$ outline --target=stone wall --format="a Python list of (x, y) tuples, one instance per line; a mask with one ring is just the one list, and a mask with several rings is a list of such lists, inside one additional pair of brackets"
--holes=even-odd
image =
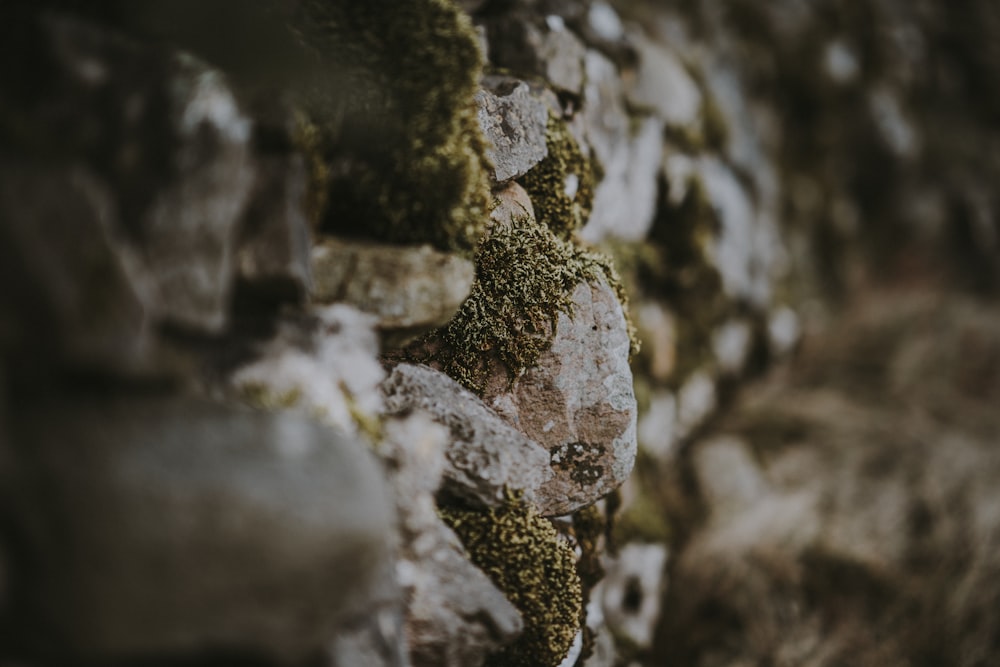
[[(149, 3), (15, 0), (0, 8), (0, 663), (32, 665), (499, 665), (736, 664), (747, 655), (795, 664), (863, 642), (852, 625), (831, 645), (814, 628), (827, 611), (798, 615), (800, 654), (767, 613), (749, 623), (728, 596), (800, 608), (836, 596), (827, 574), (862, 562), (859, 600), (880, 584), (871, 562), (897, 563), (917, 547), (880, 552), (879, 517), (857, 512), (862, 495), (838, 495), (869, 463), (834, 442), (878, 439), (868, 421), (818, 442), (834, 463), (784, 464), (785, 445), (768, 450), (774, 424), (829, 434), (824, 396), (803, 398), (807, 416), (779, 413), (819, 380), (778, 379), (756, 408), (739, 398), (741, 386), (802, 347), (806, 372), (821, 378), (844, 357), (809, 357), (814, 333), (847, 316), (860, 296), (902, 286), (992, 295), (997, 276), (995, 95), (987, 83), (1000, 67), (991, 39), (1000, 28), (990, 3), (688, 2), (293, 0)], [(926, 320), (944, 298), (901, 307), (893, 332)], [(955, 309), (969, 336), (986, 342), (994, 322)], [(897, 365), (906, 386), (936, 369), (904, 358)], [(922, 401), (893, 403), (871, 421), (904, 419), (902, 406), (946, 399), (921, 393)], [(812, 474), (823, 479), (807, 488), (836, 512), (800, 500), (797, 484)], [(761, 588), (713, 587), (745, 567)], [(843, 518), (844, 534), (808, 532), (831, 518)], [(815, 578), (776, 575), (813, 563)], [(845, 357), (865, 359), (869, 349), (846, 346)], [(962, 436), (928, 427), (931, 440)], [(990, 367), (980, 390), (995, 396)], [(771, 638), (747, 649), (744, 636)]]

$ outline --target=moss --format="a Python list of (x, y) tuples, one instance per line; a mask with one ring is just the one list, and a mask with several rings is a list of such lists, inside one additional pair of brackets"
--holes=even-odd
[(448, 325), (426, 337), (410, 348), (407, 356), (413, 361), (434, 363), (469, 389), (483, 395), (490, 379), (505, 374), (510, 384), (551, 345), (559, 313), (571, 314), (573, 290), (582, 282), (602, 281), (612, 286), (625, 306), (627, 298), (612, 264), (606, 257), (586, 251), (552, 233), (546, 225), (522, 217), (511, 220), (510, 225), (496, 225), (491, 234), (480, 246), (475, 258), (476, 276), (470, 295)]
[[(326, 163), (326, 171), (313, 168), (313, 187), (325, 188), (326, 207), (317, 216), (320, 230), (350, 236), (364, 236), (392, 243), (429, 243), (443, 250), (471, 254), (484, 229), (489, 201), (488, 162), (473, 100), (483, 63), (471, 20), (449, 0), (371, 0), (362, 3), (345, 0), (307, 0), (300, 4), (295, 26), (302, 39), (329, 71), (328, 79), (306, 96), (309, 119), (319, 137), (306, 152)], [(322, 201), (325, 196), (313, 193), (312, 201)]]
[(239, 394), (241, 399), (254, 408), (271, 411), (291, 408), (297, 406), (302, 398), (301, 391), (297, 388), (282, 392), (276, 391), (263, 384), (257, 383), (247, 383), (239, 387)]
[(548, 156), (519, 180), (529, 193), (539, 220), (547, 225), (560, 238), (567, 239), (588, 220), (592, 209), (595, 188), (600, 176), (598, 166), (591, 160), (584, 157), (577, 143), (562, 120), (550, 111), (547, 126), (546, 142), (548, 151)]
[(455, 531), (468, 549), (472, 562), (482, 569), (507, 596), (523, 616), (525, 627), (519, 640), (487, 658), (486, 667), (553, 667), (560, 664), (567, 654), (580, 626), (582, 595), (573, 552), (559, 537), (552, 525), (518, 495), (512, 494), (501, 508), (483, 511), (448, 508), (441, 510), (442, 517)]

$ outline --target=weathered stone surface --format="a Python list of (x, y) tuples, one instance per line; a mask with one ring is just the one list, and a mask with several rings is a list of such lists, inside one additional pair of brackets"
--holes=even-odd
[(572, 316), (560, 312), (551, 348), (540, 355), (536, 364), (515, 380), (512, 390), (484, 395), (484, 400), (519, 430), (548, 450), (553, 479), (540, 486), (535, 502), (543, 514), (550, 516), (568, 514), (597, 500), (619, 486), (631, 472), (636, 456), (636, 406), (628, 360), (630, 342), (622, 308), (613, 290), (602, 283), (582, 283), (574, 289)]
[(278, 332), (260, 348), (257, 358), (239, 367), (230, 375), (229, 382), (240, 398), (253, 405), (267, 409), (296, 407), (350, 434), (365, 430), (382, 408), (378, 387), (385, 374), (377, 360), (378, 342), (374, 329), (374, 318), (345, 305), (315, 308), (310, 316), (297, 319), (291, 318), (279, 323)]
[(24, 624), (48, 643), (42, 648), (67, 658), (59, 662), (178, 654), (237, 648), (292, 660), (320, 651), (343, 620), (367, 608), (382, 563), (391, 556), (393, 515), (385, 482), (365, 446), (298, 416), (255, 412), (192, 399), (74, 397), (21, 407), (11, 428), (16, 454), (9, 512), (32, 557), (30, 570), (17, 575), (22, 584)]
[(659, 174), (663, 153), (663, 120), (650, 116), (633, 120), (625, 113), (624, 92), (620, 75), (613, 63), (600, 53), (590, 50), (586, 56), (587, 83), (584, 90), (584, 129), (587, 141), (603, 167), (604, 177), (596, 188), (592, 213), (580, 236), (585, 240), (595, 242), (613, 238), (632, 242), (643, 240), (650, 229), (656, 210)]
[(312, 249), (312, 262), (314, 281), (312, 295), (319, 302), (344, 302), (375, 316), (381, 329), (415, 329), (430, 328), (446, 324), (470, 292), (475, 272), (471, 262), (458, 256), (438, 251), (428, 246), (395, 246), (329, 238), (325, 238)]
[(554, 476), (549, 467), (550, 454), (542, 447), (505, 422), (479, 398), (442, 372), (423, 366), (399, 364), (381, 386), (385, 395), (385, 409), (388, 414), (403, 414), (414, 409), (422, 410), (449, 430), (449, 440), (445, 451), (446, 463), (444, 469), (445, 488), (454, 494), (481, 506), (498, 507), (504, 502), (506, 489), (522, 489), (529, 500), (535, 500), (541, 487)]
[(257, 177), (241, 228), (237, 260), (239, 277), (251, 285), (266, 298), (283, 298), (298, 301), (305, 297), (311, 285), (310, 250), (309, 230), (304, 208), (306, 193), (306, 174), (303, 160), (298, 155), (278, 153), (274, 155), (263, 155), (258, 161)]
[(584, 82), (583, 56), (586, 50), (583, 44), (567, 27), (559, 16), (552, 15), (540, 22), (522, 17), (504, 17), (487, 22), (491, 61), (516, 73), (541, 76), (555, 88), (576, 94), (581, 92)]
[(485, 656), (515, 638), (524, 628), (520, 614), (483, 572), (470, 563), (458, 538), (439, 518), (434, 498), (448, 465), (446, 451), (452, 439), (450, 431), (417, 408), (408, 415), (388, 419), (385, 424), (385, 436), (378, 451), (387, 464), (394, 490), (403, 538), (397, 568), (398, 578), (407, 598), (405, 625), (409, 657), (416, 667), (460, 667), (481, 663)]
[(476, 94), (479, 123), (485, 137), (493, 146), (486, 152), (494, 166), (493, 181), (504, 182), (525, 174), (548, 155), (546, 143), (546, 126), (548, 115), (546, 103), (532, 94), (526, 83), (511, 78), (496, 78), (484, 80), (485, 87)]

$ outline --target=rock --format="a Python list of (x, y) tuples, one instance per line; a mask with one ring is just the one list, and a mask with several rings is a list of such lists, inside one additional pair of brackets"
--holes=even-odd
[(649, 406), (638, 419), (638, 438), (639, 446), (645, 452), (659, 461), (664, 462), (668, 461), (672, 455), (676, 453), (679, 437), (677, 399), (671, 391), (660, 390), (653, 393), (649, 400)]
[(549, 468), (550, 455), (548, 451), (505, 422), (479, 398), (443, 373), (425, 366), (402, 364), (395, 367), (382, 386), (385, 397), (385, 409), (388, 414), (404, 414), (415, 409), (423, 411), (449, 430), (444, 470), (445, 488), (455, 495), (480, 506), (498, 507), (505, 501), (507, 489), (522, 489), (529, 500), (535, 499), (539, 491), (554, 475)]
[(313, 416), (350, 434), (356, 434), (372, 425), (381, 408), (378, 386), (385, 374), (377, 360), (378, 342), (373, 328), (374, 318), (345, 305), (315, 308), (310, 316), (299, 319), (288, 318), (278, 323), (278, 332), (257, 351), (257, 357), (234, 370), (228, 381), (238, 397), (254, 406), (268, 409), (298, 407)]
[(663, 46), (645, 36), (641, 31), (633, 31), (630, 35), (630, 43), (638, 52), (638, 67), (635, 77), (625, 85), (628, 102), (636, 108), (651, 110), (671, 128), (696, 130), (701, 120), (702, 106), (702, 95), (697, 85), (675, 54)]
[(539, 488), (535, 502), (544, 516), (566, 515), (594, 502), (619, 486), (631, 472), (636, 456), (636, 407), (628, 359), (630, 342), (622, 308), (613, 290), (602, 283), (583, 283), (574, 288), (572, 314), (559, 313), (552, 346), (541, 354), (536, 364), (515, 380), (512, 390), (484, 394), (484, 401), (519, 430), (547, 450), (553, 477)]
[[(36, 82), (38, 93), (12, 100), (11, 127), (24, 127), (4, 140), (11, 150), (31, 156), (45, 155), (48, 163), (85, 171), (106, 189), (112, 202), (108, 232), (121, 247), (120, 261), (150, 321), (216, 334), (225, 327), (235, 267), (235, 237), (254, 179), (251, 145), (251, 126), (222, 75), (189, 56), (148, 48), (89, 23), (48, 15), (33, 26), (40, 34), (25, 57), (45, 62), (44, 77)], [(76, 222), (69, 216), (61, 222), (68, 227)]]
[(177, 180), (162, 189), (139, 223), (137, 250), (139, 261), (132, 278), (145, 291), (145, 301), (156, 318), (208, 332), (219, 332), (226, 325), (229, 297), (235, 271), (235, 245), (238, 226), (253, 183), (254, 172), (250, 158), (251, 123), (239, 108), (222, 75), (186, 57), (178, 57), (176, 78), (170, 82), (171, 130), (177, 141), (170, 165), (178, 175)]
[(386, 559), (391, 556), (394, 519), (385, 482), (365, 446), (298, 416), (255, 412), (187, 398), (94, 398), (75, 396), (20, 407), (11, 432), (16, 451), (11, 513), (32, 558), (30, 571), (17, 573), (27, 599), (21, 608), (27, 636), (46, 637), (45, 655), (61, 654), (65, 663), (238, 649), (294, 661), (315, 653), (329, 641), (341, 622), (367, 608)]
[(721, 325), (712, 335), (711, 346), (718, 368), (724, 375), (737, 375), (743, 370), (749, 357), (754, 338), (751, 324), (747, 321), (742, 319), (732, 319)]
[(623, 547), (618, 555), (608, 563), (606, 577), (600, 585), (600, 592), (602, 607), (609, 626), (616, 635), (624, 637), (641, 649), (648, 648), (652, 642), (654, 630), (659, 617), (665, 585), (665, 569), (667, 558), (667, 548), (659, 544), (644, 544), (632, 543)]
[(604, 169), (604, 177), (596, 188), (592, 212), (580, 235), (584, 240), (595, 243), (610, 238), (634, 242), (643, 240), (651, 227), (656, 210), (659, 173), (663, 157), (662, 120), (652, 117), (631, 120), (625, 111), (623, 91), (620, 74), (612, 62), (592, 49), (586, 56), (587, 85), (584, 90), (584, 129), (587, 140)]
[(713, 210), (720, 228), (714, 241), (708, 245), (708, 260), (719, 272), (725, 293), (732, 299), (743, 299), (757, 306), (766, 306), (770, 301), (772, 289), (771, 272), (776, 265), (775, 260), (781, 253), (780, 238), (773, 222), (766, 217), (758, 215), (750, 195), (730, 168), (717, 158), (704, 156), (698, 160), (697, 170), (705, 195)]
[(516, 79), (502, 78), (483, 81), (487, 86), (476, 94), (479, 124), (487, 140), (493, 147), (486, 152), (494, 166), (493, 181), (504, 182), (525, 174), (548, 155), (546, 143), (547, 106), (544, 101), (532, 95), (527, 84)]
[(408, 649), (404, 619), (404, 603), (401, 589), (398, 584), (394, 561), (386, 561), (376, 577), (378, 581), (370, 603), (362, 614), (347, 622), (341, 624), (327, 649), (327, 661), (323, 667), (354, 667), (360, 665), (367, 667), (411, 667), (407, 654)]
[(580, 95), (584, 82), (583, 58), (586, 50), (583, 44), (565, 25), (560, 17), (552, 15), (543, 23), (520, 16), (508, 16), (491, 20), (487, 23), (491, 62), (519, 74), (541, 76), (552, 86), (565, 92)]
[(427, 666), (460, 667), (482, 663), (485, 656), (511, 641), (523, 630), (521, 615), (483, 572), (470, 563), (458, 538), (439, 518), (434, 498), (448, 464), (445, 452), (451, 439), (451, 433), (418, 408), (408, 415), (386, 420), (383, 441), (378, 451), (386, 462), (393, 485), (403, 536), (397, 568), (398, 578), (406, 594), (405, 628), (410, 660), (417, 667)]
[(0, 328), (12, 364), (29, 365), (31, 374), (52, 363), (113, 374), (133, 375), (156, 369), (155, 345), (145, 304), (130, 281), (113, 230), (117, 218), (114, 203), (107, 188), (83, 168), (60, 168), (5, 161), (0, 161)]
[(280, 152), (274, 155), (262, 155), (258, 162), (257, 178), (240, 233), (237, 261), (239, 277), (264, 297), (277, 298), (298, 302), (304, 300), (311, 286), (310, 243), (308, 223), (303, 206), (306, 194), (306, 174), (304, 164), (300, 156)]
[(385, 330), (422, 330), (446, 324), (471, 291), (475, 271), (472, 262), (455, 255), (435, 250), (429, 246), (394, 246), (339, 239), (325, 238), (312, 249), (312, 261), (314, 284), (312, 294), (316, 301), (347, 303), (375, 316), (379, 327)]
[(492, 225), (510, 225), (513, 219), (526, 216), (532, 220), (536, 220), (534, 208), (528, 193), (521, 185), (512, 181), (501, 190), (494, 192), (494, 206), (490, 214)]

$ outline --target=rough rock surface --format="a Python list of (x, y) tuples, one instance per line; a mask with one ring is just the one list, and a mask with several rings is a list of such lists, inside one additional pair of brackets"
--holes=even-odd
[(45, 650), (104, 659), (240, 647), (287, 658), (304, 657), (323, 648), (340, 621), (363, 610), (381, 564), (391, 556), (393, 515), (388, 490), (375, 463), (363, 445), (298, 416), (262, 413), (184, 398), (93, 399), (76, 397), (42, 403), (20, 412), (12, 427), (15, 472), (6, 490), (12, 500), (9, 517), (26, 537), (33, 564), (23, 603), (39, 617), (30, 619), (59, 640)]
[(429, 246), (394, 246), (328, 238), (315, 245), (312, 251), (312, 262), (314, 281), (312, 296), (318, 301), (347, 303), (375, 316), (382, 330), (408, 330), (432, 328), (446, 323), (468, 295), (474, 278), (474, 268), (471, 262), (455, 255), (435, 250)]
[(553, 476), (549, 469), (549, 452), (511, 426), (473, 394), (445, 374), (425, 366), (398, 364), (381, 386), (385, 395), (384, 408), (388, 414), (403, 414), (416, 409), (429, 414), (435, 421), (448, 429), (448, 441), (445, 449), (444, 482), (448, 491), (477, 505), (497, 508), (505, 500), (508, 488), (524, 490), (526, 499), (534, 500), (540, 490)]
[(486, 152), (494, 166), (493, 180), (501, 183), (523, 175), (548, 155), (545, 136), (548, 113), (545, 102), (533, 95), (525, 82), (507, 78), (492, 78), (484, 81), (485, 87), (476, 96), (479, 123), (485, 137), (493, 147)]
[(638, 118), (633, 121), (626, 112), (624, 87), (619, 73), (613, 62), (597, 51), (589, 50), (585, 58), (587, 81), (584, 91), (583, 126), (586, 139), (603, 168), (604, 177), (596, 189), (592, 214), (581, 234), (585, 240), (595, 243), (612, 237), (633, 242), (643, 239), (652, 225), (657, 203), (657, 172), (663, 156), (663, 122), (655, 117)]
[(631, 472), (636, 456), (636, 408), (628, 359), (630, 342), (621, 305), (612, 290), (604, 284), (582, 283), (573, 290), (573, 315), (559, 314), (554, 338), (550, 349), (542, 353), (536, 364), (517, 379), (510, 391), (485, 395), (484, 401), (522, 432), (548, 450), (553, 479), (540, 486), (535, 502), (545, 516), (567, 514), (594, 502), (619, 486)]
[(451, 432), (418, 408), (411, 407), (405, 416), (394, 417), (386, 423), (386, 436), (379, 454), (388, 462), (401, 524), (402, 544), (396, 567), (399, 582), (407, 596), (405, 624), (409, 657), (413, 665), (455, 667), (481, 663), (484, 657), (518, 635), (523, 627), (520, 614), (486, 576), (469, 562), (457, 537), (439, 518), (434, 498), (448, 467), (447, 452), (453, 437)]

